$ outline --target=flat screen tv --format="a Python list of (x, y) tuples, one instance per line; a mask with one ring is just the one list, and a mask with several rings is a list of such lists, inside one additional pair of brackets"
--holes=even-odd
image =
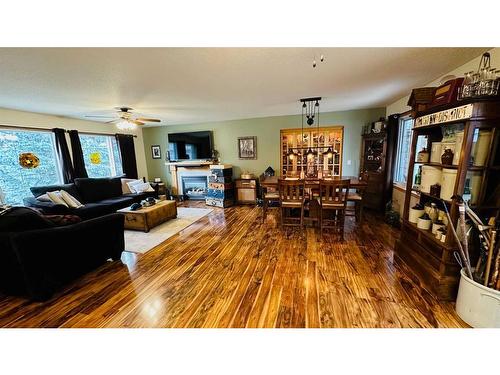
[(169, 160), (172, 161), (197, 160), (206, 160), (212, 158), (212, 131), (199, 131), (197, 132), (175, 133), (168, 134), (168, 138)]

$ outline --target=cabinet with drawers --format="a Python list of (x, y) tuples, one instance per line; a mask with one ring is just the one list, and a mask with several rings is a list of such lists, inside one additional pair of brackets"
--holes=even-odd
[(257, 194), (257, 179), (236, 179), (235, 182), (237, 204), (256, 204)]

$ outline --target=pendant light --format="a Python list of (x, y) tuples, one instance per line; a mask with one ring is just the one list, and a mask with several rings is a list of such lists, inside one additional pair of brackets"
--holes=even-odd
[(323, 151), (323, 155), (330, 159), (331, 158), (332, 158), (335, 152), (332, 150), (331, 145), (324, 153)]

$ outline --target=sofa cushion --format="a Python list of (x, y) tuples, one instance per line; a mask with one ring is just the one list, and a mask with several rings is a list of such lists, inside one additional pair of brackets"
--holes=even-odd
[(127, 207), (131, 205), (135, 202), (131, 197), (121, 196), (120, 197), (116, 197), (108, 199), (103, 200), (98, 203), (108, 205), (112, 208), (113, 212), (114, 211)]
[(33, 209), (25, 207), (13, 207), (11, 210), (0, 217), (0, 232), (22, 232), (32, 230), (51, 228), (55, 226), (50, 221), (45, 219), (44, 216), (37, 211)]
[(84, 220), (92, 219), (98, 217), (107, 215), (114, 212), (113, 208), (109, 205), (98, 203), (88, 203), (83, 206), (77, 209), (71, 209), (71, 214), (77, 215)]
[(42, 186), (30, 187), (30, 189), (34, 197), (38, 197), (50, 192), (62, 190), (66, 191), (78, 200), (81, 200), (79, 193), (75, 184), (71, 183), (72, 184), (52, 185)]
[(81, 196), (84, 203), (97, 202), (107, 199), (120, 196), (122, 195), (121, 180), (119, 176), (115, 178), (79, 178), (75, 179), (75, 184)]

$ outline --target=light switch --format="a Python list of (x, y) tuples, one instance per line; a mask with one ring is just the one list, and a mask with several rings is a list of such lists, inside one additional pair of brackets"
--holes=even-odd
[(351, 165), (351, 160), (347, 160), (347, 165)]

